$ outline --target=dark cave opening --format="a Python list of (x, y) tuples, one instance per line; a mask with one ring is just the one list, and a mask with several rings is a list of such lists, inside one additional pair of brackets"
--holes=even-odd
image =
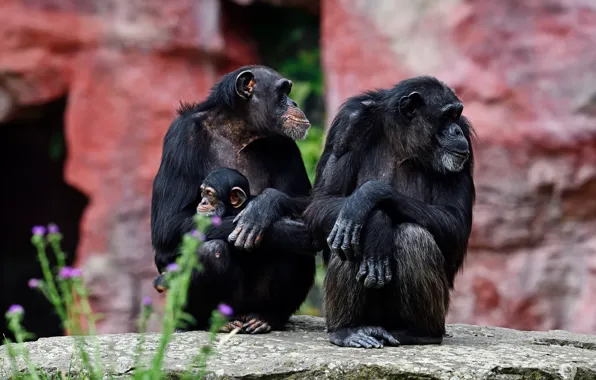
[[(0, 202), (2, 213), (0, 233), (0, 261), (2, 268), (2, 292), (0, 296), (0, 308), (2, 319), (0, 334), (12, 339), (6, 325), (4, 314), (11, 304), (20, 304), (25, 310), (23, 322), (25, 329), (33, 334), (34, 338), (62, 335), (63, 331), (60, 322), (51, 305), (39, 291), (28, 287), (28, 279), (42, 277), (42, 271), (37, 259), (37, 252), (31, 242), (31, 232), (34, 225), (57, 224), (63, 236), (62, 247), (67, 255), (67, 266), (73, 263), (79, 238), (79, 226), (83, 211), (88, 201), (87, 197), (65, 182), (63, 172), (67, 152), (64, 140), (64, 116), (67, 98), (62, 98), (49, 103), (20, 110), (11, 120), (0, 124), (0, 135), (4, 144), (0, 150), (3, 180)], [(48, 255), (51, 265), (56, 263), (50, 249)]]

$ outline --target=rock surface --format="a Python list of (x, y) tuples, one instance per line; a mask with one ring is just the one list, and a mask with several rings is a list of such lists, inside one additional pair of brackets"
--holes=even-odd
[[(318, 378), (341, 379), (443, 379), (447, 380), (468, 379), (511, 379), (586, 380), (596, 378), (596, 337), (560, 331), (542, 332), (523, 332), (509, 329), (463, 325), (448, 325), (448, 335), (441, 346), (417, 346), (389, 347), (371, 350), (335, 347), (327, 341), (322, 318), (293, 316), (286, 331), (256, 336), (235, 335), (221, 345), (208, 363), (209, 377), (227, 379), (313, 379)], [(28, 344), (32, 361), (48, 373), (78, 371), (80, 365), (70, 359), (73, 352), (73, 338), (69, 337), (44, 338)], [(134, 348), (139, 336), (134, 334), (100, 336), (99, 341), (103, 363), (113, 364), (110, 373), (119, 378), (130, 377), (134, 364)], [(177, 333), (167, 351), (164, 368), (172, 375), (193, 368), (193, 358), (207, 341), (207, 334), (202, 332)], [(156, 347), (159, 335), (151, 334), (146, 337), (144, 360), (149, 360)], [(10, 369), (3, 346), (0, 350), (0, 375), (6, 376)], [(226, 336), (220, 333), (219, 339)]]
[(449, 322), (495, 325), (534, 330), (559, 329), (596, 333), (596, 173), (596, 49), (596, 6), (583, 0), (507, 1), (450, 0), (413, 2), (406, 0), (327, 0), (322, 2), (322, 53), (326, 84), (327, 116), (331, 119), (344, 99), (366, 89), (389, 86), (406, 77), (425, 74), (435, 75), (454, 88), (466, 105), (464, 112), (472, 121), (477, 132), (475, 176), (477, 192), (473, 231), (468, 257), (463, 272), (457, 279), (449, 316)]

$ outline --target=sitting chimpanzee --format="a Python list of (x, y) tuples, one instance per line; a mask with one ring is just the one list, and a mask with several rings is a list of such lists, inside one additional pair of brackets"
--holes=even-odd
[[(210, 172), (200, 186), (202, 199), (197, 207), (197, 214), (208, 217), (220, 217), (220, 222), (217, 227), (224, 225), (223, 228), (208, 228), (205, 235), (206, 240), (225, 239), (234, 229), (233, 218), (226, 217), (236, 217), (248, 204), (255, 197), (250, 194), (250, 187), (247, 178), (236, 170), (229, 168), (219, 168)], [(273, 224), (270, 230), (266, 232), (263, 241), (254, 251), (264, 258), (268, 255), (299, 254), (311, 254), (315, 253), (310, 249), (310, 237), (302, 222), (283, 217)], [(241, 265), (242, 271), (232, 274), (229, 280), (230, 284), (235, 284), (235, 288), (231, 290), (229, 294), (236, 294), (240, 292), (248, 294), (257, 289), (263, 289), (268, 284), (260, 282), (268, 280), (262, 277), (257, 277), (245, 284), (243, 280), (252, 278), (250, 273), (244, 275), (243, 271), (254, 272), (245, 265)], [(213, 262), (217, 262), (220, 266), (230, 260), (242, 260), (241, 254), (246, 257), (246, 253), (238, 252), (230, 242), (222, 246), (222, 252), (216, 252)], [(242, 304), (234, 304), (232, 299), (222, 299), (235, 310), (242, 310), (246, 308), (242, 303), (246, 299), (258, 299), (259, 293), (237, 300)], [(161, 293), (167, 289), (167, 283), (165, 274), (159, 274), (154, 281), (154, 288)], [(264, 267), (269, 264), (265, 262), (257, 264)], [(254, 261), (254, 256), (248, 255), (250, 259)], [(257, 268), (256, 273), (260, 273), (261, 268)], [(267, 330), (266, 324), (262, 329)], [(251, 267), (251, 262), (246, 264)]]
[(327, 264), (324, 294), (327, 324), (330, 341), (336, 345), (354, 347), (380, 347), (384, 344), (440, 344), (445, 331), (445, 319), (455, 275), (462, 266), (471, 230), (472, 213), (475, 191), (472, 173), (473, 155), (470, 137), (472, 133), (471, 125), (462, 115), (463, 105), (450, 88), (433, 77), (417, 77), (400, 82), (392, 89), (371, 91), (347, 100), (332, 123), (323, 153), (317, 169), (313, 200), (304, 216), (317, 239), (328, 244), (323, 256)]
[[(315, 253), (309, 238), (303, 241), (309, 232), (298, 223), (275, 223), (284, 217), (299, 216), (307, 206), (311, 186), (298, 148), (294, 140), (304, 138), (310, 125), (304, 114), (289, 97), (292, 83), (270, 68), (262, 66), (250, 66), (226, 74), (213, 88), (205, 101), (197, 104), (183, 105), (165, 136), (161, 164), (153, 185), (151, 220), (152, 242), (155, 252), (155, 261), (159, 272), (176, 259), (182, 236), (195, 228), (193, 218), (201, 198), (200, 185), (211, 170), (220, 167), (237, 169), (245, 174), (256, 196), (235, 219), (223, 222), (221, 226), (214, 226), (198, 253), (205, 271), (193, 275), (185, 310), (197, 321), (187, 329), (207, 328), (212, 310), (225, 299), (235, 297), (234, 304), (245, 305), (244, 309), (234, 311), (238, 320), (254, 319), (257, 327), (267, 325), (274, 329), (280, 328), (305, 299), (314, 281), (315, 265), (314, 254), (280, 254), (272, 250), (243, 253), (242, 260), (223, 261), (221, 255), (229, 248), (226, 238), (238, 249), (252, 251), (265, 241), (283, 240), (297, 247), (307, 246), (307, 253)], [(238, 274), (259, 280), (260, 289), (255, 290), (262, 297), (253, 299), (241, 292), (230, 294), (234, 279)], [(288, 233), (288, 228), (293, 231), (300, 227), (305, 232), (296, 234)]]

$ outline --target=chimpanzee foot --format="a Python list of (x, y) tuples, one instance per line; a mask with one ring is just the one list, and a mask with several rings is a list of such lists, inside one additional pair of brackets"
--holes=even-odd
[(272, 328), (267, 322), (257, 317), (248, 317), (242, 328), (245, 333), (254, 334), (261, 334), (271, 332)]
[(164, 275), (165, 274), (160, 274), (154, 279), (153, 284), (154, 288), (160, 293), (162, 293), (166, 291), (168, 287), (166, 279)]
[(391, 334), (381, 327), (373, 326), (360, 326), (362, 327), (346, 328), (342, 328), (329, 333), (329, 339), (332, 344), (344, 347), (367, 348), (382, 348), (386, 344), (392, 346), (396, 346), (401, 343)]
[(219, 332), (224, 333), (229, 333), (235, 329), (239, 328), (241, 332), (243, 326), (243, 322), (239, 320), (228, 321), (223, 327), (220, 328)]

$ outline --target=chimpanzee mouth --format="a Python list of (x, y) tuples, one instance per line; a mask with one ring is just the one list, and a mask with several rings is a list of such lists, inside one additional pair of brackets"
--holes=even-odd
[(288, 107), (287, 111), (285, 112), (283, 120), (284, 126), (298, 128), (302, 128), (306, 129), (310, 127), (310, 123), (304, 114), (303, 111), (296, 107)]
[(213, 210), (203, 211), (200, 209), (197, 210), (198, 214), (199, 214), (206, 217), (210, 217), (215, 215), (215, 211)]
[(299, 118), (292, 116), (287, 116), (285, 120), (285, 124), (289, 124), (288, 126), (292, 127), (296, 127), (304, 129), (308, 129), (310, 126), (310, 122), (305, 118)]
[(461, 159), (467, 159), (469, 155), (469, 152), (463, 152), (450, 150), (446, 150), (448, 153), (452, 155)]

